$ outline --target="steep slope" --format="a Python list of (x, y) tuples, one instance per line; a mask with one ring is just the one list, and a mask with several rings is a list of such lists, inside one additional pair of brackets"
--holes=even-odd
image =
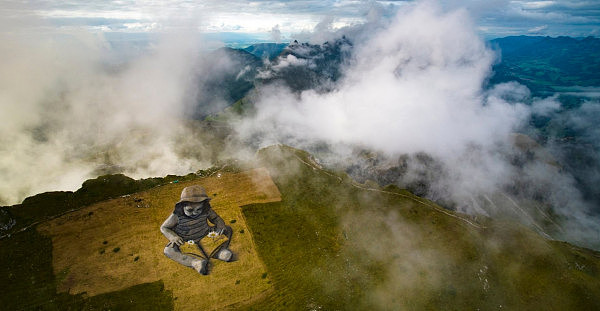
[(352, 44), (345, 36), (332, 42), (326, 42), (320, 45), (294, 42), (284, 48), (277, 59), (267, 66), (262, 68), (257, 80), (262, 84), (281, 83), (293, 90), (299, 92), (305, 90), (312, 89), (323, 92), (331, 90), (335, 82), (342, 77), (343, 73), (342, 65), (348, 60), (352, 48)]
[(221, 48), (211, 53), (208, 57), (206, 69), (203, 75), (197, 77), (198, 89), (196, 96), (196, 107), (194, 107), (195, 118), (202, 118), (208, 115), (217, 113), (244, 97), (254, 86), (254, 82), (257, 71), (262, 64), (261, 59), (246, 51), (238, 49), (226, 48)]
[(257, 43), (259, 44), (254, 44), (243, 49), (244, 50), (262, 59), (266, 59), (273, 60), (281, 53), (288, 44), (286, 43)]
[[(440, 192), (439, 180), (444, 180), (450, 168), (440, 159), (424, 153), (410, 154), (404, 154), (397, 157), (391, 157), (384, 154), (361, 149), (354, 152), (353, 163), (337, 166), (359, 182), (374, 181), (380, 185), (393, 184), (406, 189), (416, 195), (429, 198), (447, 209), (475, 215), (484, 215), (498, 220), (513, 221), (519, 222), (546, 237), (564, 238), (564, 231), (561, 221), (563, 221), (552, 206), (544, 201), (544, 195), (543, 191), (547, 191), (546, 187), (540, 186), (536, 188), (532, 187), (531, 182), (525, 178), (527, 174), (522, 168), (528, 165), (542, 165), (549, 170), (560, 170), (560, 165), (552, 155), (544, 148), (528, 136), (516, 133), (511, 135), (511, 146), (510, 151), (504, 153), (505, 158), (510, 159), (515, 171), (510, 179), (511, 183), (493, 192), (473, 194), (467, 204), (460, 204), (448, 197), (449, 192)], [(540, 194), (533, 196), (526, 192), (528, 190), (537, 190)]]
[(496, 309), (503, 308), (525, 310), (542, 308), (552, 310), (597, 309), (600, 305), (599, 253), (548, 240), (517, 224), (486, 219), (474, 220), (465, 215), (447, 211), (428, 201), (396, 188), (376, 189), (357, 184), (343, 175), (323, 170), (304, 152), (281, 146), (261, 150), (260, 157), (268, 168), (282, 194), (282, 201), (272, 204), (247, 206), (243, 210), (276, 291), (256, 305), (255, 309), (272, 309), (282, 305), (289, 309), (316, 309), (437, 310)]

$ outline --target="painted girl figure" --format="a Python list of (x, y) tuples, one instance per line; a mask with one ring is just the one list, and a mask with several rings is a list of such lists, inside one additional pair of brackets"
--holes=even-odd
[[(211, 232), (225, 235), (229, 239), (219, 246), (210, 257), (218, 259), (226, 262), (231, 260), (233, 254), (228, 248), (232, 233), (231, 227), (225, 225), (223, 220), (212, 208), (209, 203), (210, 199), (207, 195), (205, 189), (198, 185), (183, 188), (180, 201), (176, 203), (173, 213), (169, 216), (161, 226), (160, 230), (169, 241), (164, 250), (164, 254), (169, 258), (185, 266), (193, 268), (201, 274), (208, 274), (208, 256), (204, 251), (199, 241)], [(206, 258), (202, 258), (183, 254), (180, 249), (180, 245), (189, 241), (198, 245)], [(209, 225), (208, 221), (214, 225)]]

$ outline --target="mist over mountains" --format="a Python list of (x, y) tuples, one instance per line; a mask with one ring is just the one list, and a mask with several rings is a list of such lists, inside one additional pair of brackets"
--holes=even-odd
[(76, 33), (71, 40), (24, 38), (4, 35), (0, 56), (7, 62), (2, 71), (2, 105), (10, 113), (2, 113), (2, 154), (0, 158), (2, 177), (9, 181), (0, 187), (1, 204), (12, 204), (40, 191), (77, 188), (83, 180), (105, 173), (123, 173), (134, 178), (190, 173), (225, 159), (246, 157), (262, 146), (283, 143), (315, 153), (322, 165), (346, 171), (359, 181), (393, 184), (441, 203), (444, 207), (466, 213), (519, 220), (542, 234), (598, 248), (597, 212), (600, 201), (597, 188), (599, 172), (598, 97), (592, 96), (598, 84), (597, 39), (526, 37), (507, 38), (486, 42), (477, 35), (465, 10), (445, 12), (428, 4), (422, 4), (399, 12), (398, 16), (332, 32), (325, 24), (317, 38), (329, 38), (326, 42), (293, 42), (288, 45), (259, 45), (242, 49), (223, 48), (210, 51), (201, 48), (203, 42), (190, 35), (167, 35), (131, 61), (115, 64), (110, 60), (117, 57), (102, 38)]
[(217, 114), (227, 107), (246, 96), (250, 90), (254, 87), (254, 82), (258, 73), (258, 69), (262, 67), (262, 60), (254, 55), (244, 50), (223, 47), (216, 50), (207, 55), (208, 70), (204, 70), (197, 75), (197, 87), (195, 105), (192, 110), (193, 118), (202, 119), (211, 114)]
[[(283, 87), (270, 85), (259, 88), (260, 98), (255, 101), (256, 114), (242, 121), (238, 130), (242, 136), (260, 146), (276, 143), (290, 144), (314, 152), (323, 164), (344, 170), (360, 181), (374, 180), (380, 184), (395, 184), (438, 202), (447, 208), (474, 215), (481, 214), (498, 218), (518, 219), (546, 236), (567, 240), (594, 247), (597, 234), (596, 219), (600, 203), (597, 199), (598, 143), (594, 142), (596, 97), (583, 89), (571, 88), (571, 92), (545, 95), (538, 90), (569, 85), (569, 80), (553, 81), (554, 73), (569, 66), (562, 63), (571, 50), (573, 55), (594, 54), (597, 39), (531, 38), (512, 38), (485, 43), (459, 24), (460, 12), (430, 14), (431, 11), (415, 9), (363, 42), (348, 44), (352, 51), (346, 55), (339, 54), (334, 63), (342, 74), (338, 79), (325, 79), (329, 84), (299, 73), (311, 69), (311, 59), (293, 57), (293, 66), (305, 67), (280, 80)], [(519, 49), (531, 50), (531, 42), (543, 41), (546, 52), (537, 62), (536, 81), (523, 74), (521, 78), (540, 87), (530, 89), (512, 80), (498, 80), (507, 71), (500, 61), (501, 48), (509, 42), (507, 60), (514, 66), (521, 64), (525, 73), (534, 54), (523, 53), (523, 59), (515, 58)], [(591, 60), (580, 78), (593, 84), (595, 63)], [(320, 60), (328, 57), (326, 52), (318, 54), (324, 46), (304, 53)], [(287, 67), (291, 62), (286, 57), (279, 60)], [(313, 83), (311, 88), (292, 86)], [(290, 84), (289, 79), (303, 80)], [(417, 28), (426, 23), (427, 29)], [(320, 85), (328, 85), (324, 92)]]

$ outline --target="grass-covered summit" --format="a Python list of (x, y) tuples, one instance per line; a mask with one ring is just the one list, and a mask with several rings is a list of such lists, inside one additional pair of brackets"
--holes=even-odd
[[(485, 218), (474, 218), (446, 210), (427, 200), (395, 187), (380, 188), (375, 185), (357, 183), (344, 174), (323, 169), (307, 152), (284, 146), (273, 146), (259, 151), (254, 163), (240, 171), (212, 172), (205, 177), (196, 176), (188, 180), (161, 184), (153, 188), (89, 205), (74, 207), (75, 211), (37, 224), (0, 241), (2, 304), (12, 309), (145, 309), (358, 310), (492, 310), (499, 309), (532, 310), (592, 310), (600, 308), (599, 253), (560, 242), (547, 240), (529, 229), (517, 224)], [(169, 261), (161, 252), (163, 245), (158, 228), (184, 186), (193, 183), (203, 184), (227, 222), (237, 231), (231, 248), (239, 254), (239, 262), (216, 264), (207, 278)], [(120, 223), (110, 222), (112, 211), (127, 213)], [(132, 242), (127, 236), (135, 231), (139, 237)], [(270, 184), (269, 192), (255, 186)], [(117, 271), (104, 265), (108, 262), (118, 266)], [(248, 178), (258, 170), (262, 178)], [(38, 207), (43, 208), (44, 200), (39, 196)], [(250, 262), (256, 263), (235, 273)], [(88, 243), (77, 248), (72, 243)], [(207, 298), (198, 303), (198, 296)]]

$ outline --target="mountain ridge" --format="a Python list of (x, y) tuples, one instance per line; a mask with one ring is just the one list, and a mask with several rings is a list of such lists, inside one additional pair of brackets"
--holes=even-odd
[[(375, 185), (358, 184), (346, 174), (322, 168), (304, 151), (281, 145), (259, 150), (254, 166), (265, 166), (281, 194), (281, 201), (246, 205), (240, 209), (266, 271), (255, 276), (256, 282), (271, 281), (274, 289), (252, 300), (230, 306), (237, 309), (269, 309), (283, 307), (287, 309), (422, 308), (492, 309), (498, 307), (524, 309), (546, 306), (552, 309), (593, 309), (600, 306), (600, 253), (559, 242), (547, 240), (529, 229), (514, 223), (482, 217), (477, 218), (442, 209), (434, 203), (393, 186), (382, 188)], [(14, 285), (2, 299), (3, 305), (17, 308), (41, 306), (71, 306), (75, 308), (91, 308), (96, 304), (118, 308), (144, 307), (150, 302), (158, 309), (186, 308), (172, 287), (162, 280), (99, 295), (68, 294), (57, 291), (58, 284), (65, 281), (74, 270), (61, 268), (52, 272), (54, 256), (63, 256), (52, 246), (55, 242), (38, 228), (20, 232), (0, 241), (3, 275), (11, 278), (0, 283)], [(230, 168), (231, 173), (215, 170), (213, 174), (188, 180), (164, 184), (130, 196), (97, 203), (66, 218), (56, 218), (53, 223), (73, 219), (72, 225), (93, 221), (100, 214), (100, 206), (146, 212), (157, 208), (171, 209), (151, 200), (162, 196), (168, 201), (176, 200), (183, 184), (219, 181), (218, 173), (235, 175), (237, 171)], [(132, 247), (163, 247), (150, 238), (130, 245), (116, 237), (127, 231), (125, 226), (115, 232), (106, 247), (101, 244), (102, 236), (96, 237), (98, 246), (91, 240), (87, 256), (110, 256), (132, 261), (122, 266), (133, 265), (135, 256), (129, 256)], [(213, 200), (224, 200), (231, 189), (223, 188)], [(226, 266), (218, 265), (209, 276), (218, 278)], [(196, 278), (204, 278), (192, 270), (182, 268), (180, 272)], [(159, 251), (154, 256), (175, 268), (178, 264), (169, 262)], [(157, 231), (162, 218), (148, 220)], [(30, 292), (38, 293), (35, 300), (22, 300)], [(108, 248), (106, 254), (97, 255), (100, 248)], [(52, 234), (72, 236), (59, 230)], [(145, 203), (151, 206), (138, 208), (134, 205)], [(109, 250), (120, 245), (121, 249), (116, 252)], [(147, 260), (149, 255), (143, 255), (140, 260)], [(236, 287), (233, 277), (230, 286)], [(12, 253), (16, 248), (24, 251)]]

